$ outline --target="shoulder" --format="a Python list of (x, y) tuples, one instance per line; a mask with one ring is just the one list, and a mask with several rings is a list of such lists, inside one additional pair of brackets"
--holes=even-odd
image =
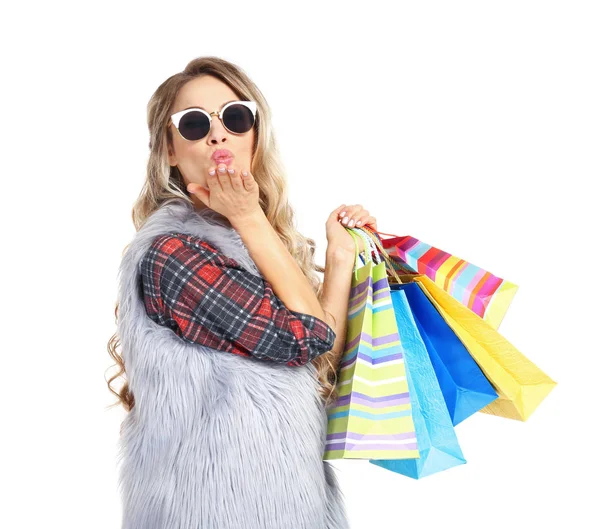
[(203, 239), (194, 235), (176, 232), (171, 232), (160, 235), (155, 238), (152, 243), (149, 250), (159, 251), (166, 254), (170, 255), (183, 248), (196, 248), (200, 250), (204, 250), (217, 255), (219, 253), (218, 249)]
[(229, 257), (223, 253), (216, 247), (201, 237), (185, 233), (174, 231), (157, 236), (152, 242), (142, 260), (148, 265), (157, 266), (155, 265), (163, 266), (166, 262), (174, 260), (180, 263), (188, 265), (194, 264), (196, 265), (208, 262), (215, 266), (222, 267), (241, 268), (237, 261)]

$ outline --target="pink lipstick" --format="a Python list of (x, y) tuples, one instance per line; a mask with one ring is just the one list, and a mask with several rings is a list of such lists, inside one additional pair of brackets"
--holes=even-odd
[(218, 164), (223, 163), (229, 165), (233, 160), (234, 156), (232, 152), (226, 149), (219, 149), (213, 153), (211, 157), (213, 161), (214, 161)]

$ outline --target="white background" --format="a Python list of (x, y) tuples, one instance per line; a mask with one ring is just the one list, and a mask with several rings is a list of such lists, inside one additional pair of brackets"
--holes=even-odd
[(300, 231), (318, 241), (317, 262), (324, 263), (326, 217), (339, 204), (361, 204), (375, 214), (381, 232), (413, 235), (518, 284), (519, 290), (499, 331), (559, 384), (526, 423), (476, 413), (456, 429), (468, 464), (416, 481), (361, 461), (335, 461), (353, 529), (444, 527), (461, 528), (598, 527), (598, 427), (598, 238), (597, 181), (600, 174), (599, 15), (597, 2), (516, 1), (231, 3), (188, 2), (100, 3), (31, 2), (19, 8), (3, 8), (2, 54), (3, 266), (2, 296), (3, 328), (2, 506), (0, 526), (10, 528), (50, 527), (100, 529), (121, 527), (115, 458), (122, 408), (106, 409), (114, 400), (104, 381), (113, 371), (106, 345), (115, 328), (116, 277), (122, 250), (134, 234), (130, 209), (143, 183), (148, 152), (145, 104), (158, 85), (199, 55), (218, 55), (241, 66), (258, 85), (271, 105)]

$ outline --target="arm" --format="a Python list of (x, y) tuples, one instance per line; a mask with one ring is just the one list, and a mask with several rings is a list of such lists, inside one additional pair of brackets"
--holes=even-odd
[(237, 220), (232, 225), (238, 232), (250, 255), (263, 276), (272, 286), (275, 293), (289, 309), (303, 313), (309, 314), (323, 321), (330, 321), (306, 277), (273, 228), (261, 209), (253, 216), (243, 220)]
[(333, 315), (336, 338), (332, 349), (336, 355), (336, 364), (339, 363), (345, 347), (349, 300), (354, 262), (354, 255), (344, 250), (328, 246), (326, 253), (326, 260), (323, 284), (320, 301), (324, 311)]
[(185, 340), (243, 356), (252, 356), (261, 360), (269, 360), (293, 366), (300, 366), (332, 348), (336, 334), (326, 323), (310, 315), (288, 310), (282, 302), (273, 292), (271, 285), (260, 277), (248, 272), (234, 260), (219, 252), (205, 241), (191, 235), (172, 233), (157, 237), (140, 263), (145, 306), (148, 316), (156, 322), (170, 328)]

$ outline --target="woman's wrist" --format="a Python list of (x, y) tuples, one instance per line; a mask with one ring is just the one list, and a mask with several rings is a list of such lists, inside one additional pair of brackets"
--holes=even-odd
[(326, 259), (335, 263), (338, 263), (342, 265), (349, 263), (354, 263), (356, 254), (354, 249), (351, 251), (346, 248), (332, 244), (328, 244), (326, 251)]
[(330, 245), (327, 249), (321, 300), (321, 304), (325, 314), (333, 319), (333, 325), (329, 324), (337, 335), (332, 349), (337, 355), (338, 361), (342, 355), (345, 345), (348, 306), (352, 280), (352, 275), (355, 255), (344, 248), (334, 247)]

